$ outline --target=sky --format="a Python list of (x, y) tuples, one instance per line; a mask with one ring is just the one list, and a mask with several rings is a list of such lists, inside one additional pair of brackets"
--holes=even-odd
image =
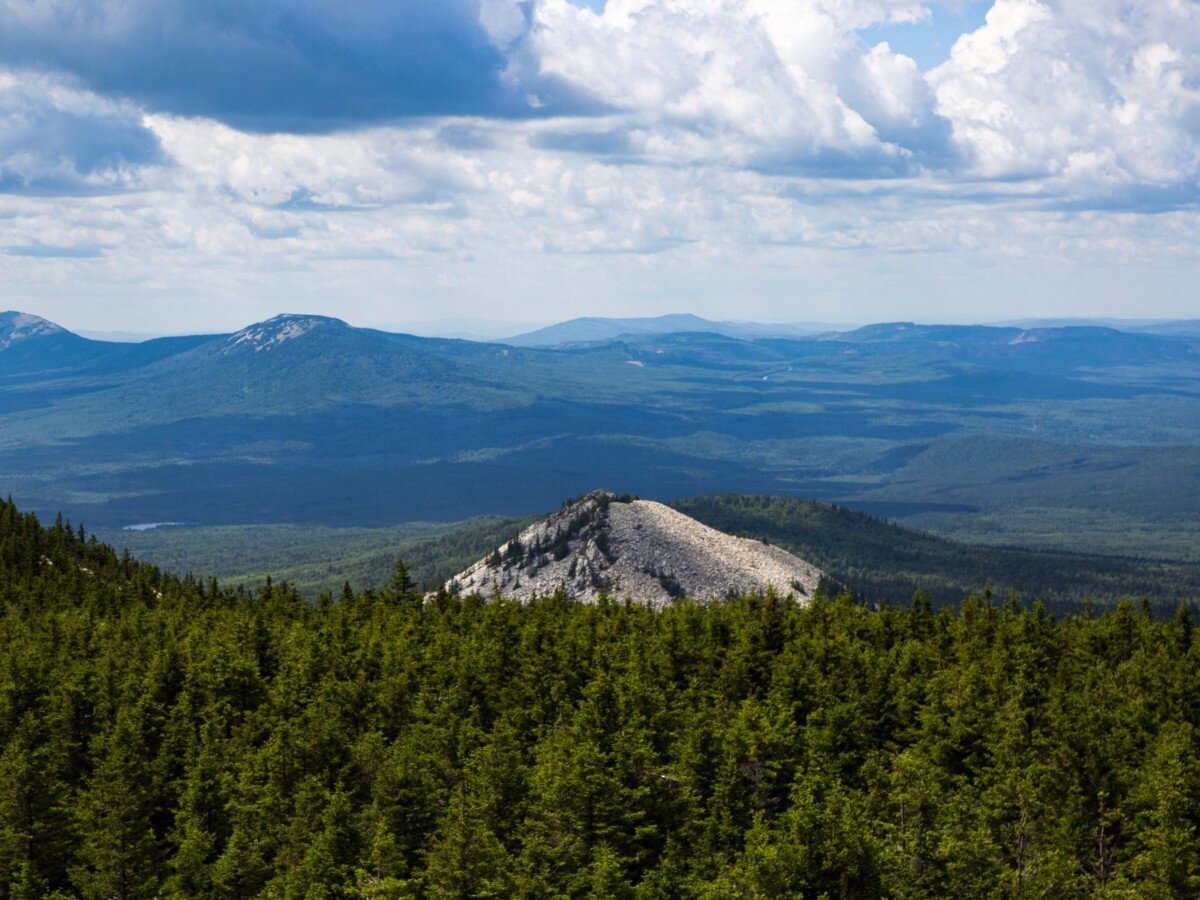
[(719, 319), (774, 321), (985, 321), (1036, 316), (1200, 318), (1200, 4), (1195, 0), (513, 0), (255, 0), (0, 0), (0, 307), (33, 312), (75, 329), (151, 333), (227, 330), (283, 312), (322, 312), (362, 325), (429, 330), (535, 324), (585, 315), (634, 316), (687, 311)]

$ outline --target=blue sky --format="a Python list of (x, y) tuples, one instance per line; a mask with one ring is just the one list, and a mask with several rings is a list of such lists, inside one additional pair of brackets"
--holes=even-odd
[(712, 317), (844, 322), (890, 319), (981, 321), (1029, 316), (1199, 317), (1200, 177), (1200, 5), (1182, 0), (1132, 4), (1124, 0), (610, 0), (606, 3), (560, 0), (361, 0), (350, 6), (305, 0), (0, 0), (0, 271), (6, 303), (82, 329), (164, 332), (230, 328), (282, 311), (321, 312), (384, 328), (453, 320), (541, 322), (581, 315), (695, 312)]
[(930, 7), (928, 14), (916, 21), (893, 23), (888, 22), (872, 25), (859, 31), (860, 37), (871, 46), (885, 40), (894, 52), (904, 54), (913, 59), (921, 70), (926, 72), (949, 60), (954, 43), (960, 36), (983, 27), (987, 13), (991, 6), (991, 2), (974, 2), (955, 7)]

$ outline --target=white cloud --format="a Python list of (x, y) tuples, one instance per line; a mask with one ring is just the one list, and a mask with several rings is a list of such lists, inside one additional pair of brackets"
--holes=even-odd
[[(965, 302), (985, 304), (997, 314), (1090, 310), (1060, 303), (1118, 302), (1131, 282), (1178, 306), (1197, 273), (1200, 43), (1194, 2), (1162, 0), (1135, 7), (1117, 0), (998, 0), (984, 27), (958, 41), (951, 60), (928, 76), (885, 43), (866, 46), (854, 29), (928, 16), (928, 5), (889, 0), (609, 0), (603, 15), (557, 0), (486, 0), (480, 23), (496, 47), (508, 49), (507, 85), (534, 94), (562, 87), (591, 96), (600, 112), (566, 118), (437, 117), (319, 134), (247, 133), (211, 119), (154, 112), (28, 72), (0, 76), (0, 179), (11, 179), (0, 212), (0, 272), (13, 306), (28, 297), (94, 296), (164, 322), (210, 310), (227, 326), (286, 309), (334, 312), (368, 323), (467, 316), (555, 317), (586, 312), (634, 313), (650, 297), (664, 309), (783, 318), (844, 318), (848, 315), (914, 315), (912, 307), (971, 313)], [(821, 308), (797, 307), (799, 297), (819, 298)]]
[(931, 74), (939, 112), (952, 123), (954, 135), (976, 173), (989, 177), (1042, 177), (1052, 179), (1055, 191), (1078, 196), (1174, 187), (1196, 188), (1200, 170), (1200, 6), (1190, 0), (1156, 0), (1144, 3), (1108, 0), (997, 0), (982, 29), (958, 39), (950, 60)]
[[(931, 138), (932, 97), (911, 60), (893, 53), (885, 43), (867, 50), (851, 29), (882, 20), (914, 18), (925, 8), (918, 4), (803, 0), (610, 0), (602, 15), (561, 0), (543, 0), (534, 7), (532, 28), (524, 46), (526, 68), (536, 67), (538, 77), (552, 76), (587, 92), (611, 108), (628, 114), (628, 148), (640, 158), (663, 163), (713, 163), (774, 169), (823, 170), (847, 167), (864, 171), (897, 170), (928, 149), (916, 138)], [(897, 140), (912, 137), (906, 147)]]
[(50, 76), (0, 69), (0, 192), (36, 191), (46, 193), (73, 193), (125, 189), (137, 185), (143, 167), (161, 162), (160, 148), (152, 133), (144, 127), (142, 112), (130, 104), (108, 100)]
[(212, 193), (230, 193), (241, 201), (266, 206), (306, 206), (331, 209), (442, 202), (484, 185), (479, 160), (438, 143), (436, 125), (402, 128), (382, 128), (320, 136), (247, 134), (209, 120), (186, 119), (157, 115), (146, 119), (167, 153), (178, 163), (191, 188)]

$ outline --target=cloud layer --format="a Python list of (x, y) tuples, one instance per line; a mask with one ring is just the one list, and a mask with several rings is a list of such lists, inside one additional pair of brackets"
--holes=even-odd
[(988, 177), (1052, 177), (1064, 192), (1114, 194), (1162, 193), (1178, 189), (1187, 203), (1193, 202), (1200, 171), (1200, 7), (1190, 0), (1158, 0), (1152, 3), (1131, 3), (1126, 0), (996, 0), (983, 28), (958, 40), (951, 59), (929, 77), (937, 93), (938, 113), (952, 124), (955, 138), (975, 172)]
[[(754, 264), (777, 299), (791, 279), (858, 285), (865, 271), (886, 282), (914, 259), (916, 277), (941, 279), (936, 289), (947, 298), (980, 268), (1018, 264), (1031, 273), (1137, 259), (1169, 273), (1194, 272), (1200, 174), (1200, 7), (1192, 0), (995, 0), (982, 27), (959, 38), (948, 61), (925, 73), (886, 42), (866, 43), (859, 31), (918, 26), (936, 5), (905, 0), (608, 0), (602, 12), (565, 0), (364, 0), (343, 8), (310, 0), (0, 0), (0, 271), (19, 293), (134, 291), (156, 296), (205, 290), (219, 297), (258, 283), (268, 297), (295, 272), (301, 296), (342, 285), (346, 303), (380, 304), (379, 278), (425, 298), (497, 287), (516, 259), (526, 293), (549, 298), (576, 266), (595, 267), (614, 292), (644, 283), (683, 284), (700, 261), (710, 281), (733, 291)], [(569, 262), (581, 256), (608, 258), (608, 264)]]
[(45, 75), (19, 75), (0, 69), (0, 192), (83, 193), (127, 188), (138, 180), (141, 169), (163, 162), (158, 139), (143, 125), (141, 113), (125, 104), (107, 101), (90, 93), (74, 90)]
[(649, 161), (671, 163), (709, 162), (772, 170), (838, 171), (864, 175), (890, 174), (943, 157), (946, 137), (945, 123), (934, 120), (933, 95), (911, 59), (893, 54), (885, 44), (866, 49), (852, 29), (885, 19), (915, 17), (920, 7), (894, 4), (788, 3), (777, 0), (612, 0), (601, 16), (561, 0), (547, 0), (536, 7), (531, 30), (522, 49), (536, 60), (538, 74), (549, 74), (590, 93), (609, 108), (630, 114), (622, 130), (629, 152)]
[[(505, 80), (506, 50), (526, 29), (524, 5), (510, 0), (440, 0), (430, 3), (407, 0), (361, 0), (346, 5), (316, 0), (68, 0), (6, 0), (0, 4), (0, 54), (12, 65), (69, 73), (97, 92), (125, 96), (155, 111), (212, 118), (252, 131), (322, 132), (413, 116), (440, 115), (522, 115), (532, 110), (530, 99), (514, 92)], [(566, 99), (549, 95), (536, 102), (545, 105)]]

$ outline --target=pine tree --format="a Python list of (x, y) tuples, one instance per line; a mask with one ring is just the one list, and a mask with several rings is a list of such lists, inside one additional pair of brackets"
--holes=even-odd
[(1117, 884), (1120, 888), (1134, 883), (1143, 897), (1192, 897), (1200, 895), (1200, 841), (1197, 836), (1200, 823), (1200, 759), (1197, 754), (1197, 735), (1192, 725), (1176, 724), (1167, 727), (1161, 732), (1150, 751), (1130, 798), (1137, 809), (1132, 837), (1131, 859), (1121, 868)]
[(425, 884), (430, 898), (479, 898), (511, 896), (513, 886), (510, 877), (512, 863), (501, 841), (489, 825), (487, 812), (469, 781), (463, 780), (451, 794), (450, 802), (435, 831), (426, 858)]
[(56, 744), (44, 725), (27, 714), (9, 738), (8, 743), (0, 757), (0, 886), (6, 886), (11, 897), (41, 897), (53, 887), (65, 887), (66, 864), (73, 841), (68, 812), (68, 787), (64, 780), (65, 761), (62, 744)]
[(158, 891), (161, 853), (158, 840), (150, 826), (153, 789), (149, 762), (141, 731), (141, 715), (135, 707), (124, 707), (118, 711), (116, 720), (97, 740), (93, 749), (95, 768), (77, 802), (77, 827), (80, 838), (78, 865), (72, 868), (71, 877), (80, 894), (87, 898), (134, 898), (155, 896)]
[(390, 598), (393, 602), (409, 606), (419, 606), (424, 598), (416, 583), (412, 578), (409, 568), (402, 559), (397, 559), (395, 566), (395, 570), (390, 589)]

